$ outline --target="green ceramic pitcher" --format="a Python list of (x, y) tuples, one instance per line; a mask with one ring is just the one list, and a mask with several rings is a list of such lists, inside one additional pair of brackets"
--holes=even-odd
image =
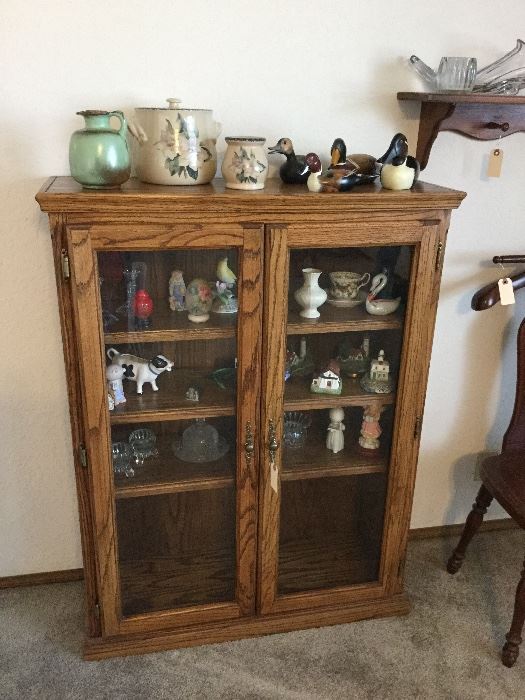
[[(127, 123), (122, 112), (118, 111), (111, 112), (95, 110), (87, 110), (76, 113), (85, 118), (85, 128), (74, 132), (71, 137), (69, 152), (70, 169), (72, 177), (84, 187), (94, 189), (112, 189), (116, 188), (129, 179), (131, 170), (130, 155), (126, 138), (127, 128)], [(120, 130), (112, 129), (109, 122), (112, 116), (117, 117), (121, 123)]]

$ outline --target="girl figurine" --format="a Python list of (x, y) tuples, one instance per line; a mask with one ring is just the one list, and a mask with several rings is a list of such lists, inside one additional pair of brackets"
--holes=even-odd
[(383, 410), (383, 406), (376, 404), (372, 404), (365, 407), (359, 440), (359, 445), (365, 449), (378, 449), (380, 445), (379, 438), (382, 432), (379, 422), (380, 416)]
[(327, 429), (326, 447), (335, 454), (342, 450), (344, 447), (344, 434), (345, 426), (343, 422), (344, 418), (344, 409), (337, 407), (329, 410), (330, 423)]
[(179, 270), (173, 270), (170, 277), (169, 284), (169, 303), (171, 311), (185, 311), (185, 304), (186, 286), (183, 277), (183, 271)]
[[(108, 392), (113, 399), (113, 407), (126, 402), (123, 387), (123, 381), (122, 381), (125, 371), (124, 367), (116, 364), (110, 364), (106, 369), (106, 376), (108, 387)], [(110, 401), (110, 410), (112, 410), (111, 405)]]

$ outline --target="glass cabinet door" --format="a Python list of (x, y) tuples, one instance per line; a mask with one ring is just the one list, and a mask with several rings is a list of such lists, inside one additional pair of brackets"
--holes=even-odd
[[(252, 367), (258, 360), (260, 299), (258, 261), (261, 231), (236, 229), (225, 236), (203, 231), (197, 241), (178, 248), (176, 234), (162, 250), (152, 234), (148, 246), (132, 247), (97, 235), (98, 231), (70, 233), (82, 363), (85, 383), (90, 465), (93, 471), (103, 609), (106, 634), (144, 628), (144, 624), (155, 626), (231, 617), (252, 613), (255, 602), (255, 499), (257, 454), (244, 448), (255, 440), (258, 386)], [(86, 264), (91, 265), (92, 277), (85, 287)], [(243, 341), (250, 340), (250, 354), (243, 347)]]
[[(382, 240), (375, 230), (355, 230), (352, 235), (343, 227), (326, 236), (311, 234), (312, 246), (299, 231), (274, 230), (266, 266), (276, 271), (268, 308), (280, 308), (284, 321), (269, 317), (265, 353), (273, 353), (273, 360), (268, 360), (265, 421), (268, 429), (264, 471), (263, 519), (275, 522), (274, 531), (266, 530), (262, 546), (263, 580), (260, 591), (262, 611), (272, 612), (318, 605), (382, 594), (387, 569), (388, 531), (386, 513), (389, 490), (400, 475), (392, 476), (400, 459), (401, 396), (406, 392), (407, 356), (418, 349), (410, 346), (409, 326), (423, 309), (429, 288), (422, 284), (418, 295), (416, 281), (423, 228), (391, 235), (387, 245), (370, 245), (370, 240)], [(435, 230), (429, 234), (435, 243)]]

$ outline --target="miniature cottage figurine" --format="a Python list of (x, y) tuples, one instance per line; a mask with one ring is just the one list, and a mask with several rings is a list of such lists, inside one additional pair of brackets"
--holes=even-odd
[(379, 422), (380, 416), (385, 407), (378, 404), (372, 404), (364, 407), (364, 412), (359, 441), (359, 445), (365, 449), (378, 449), (380, 445), (379, 438), (382, 432)]
[(109, 410), (112, 410), (115, 406), (126, 402), (123, 387), (123, 379), (125, 372), (125, 368), (117, 364), (110, 364), (106, 369), (106, 376), (108, 387), (108, 393), (111, 400), (108, 399), (109, 405)]
[(342, 388), (342, 382), (340, 374), (340, 368), (339, 363), (335, 360), (330, 360), (324, 369), (319, 374), (313, 378), (310, 389), (312, 393), (333, 394), (337, 395), (341, 394)]
[(169, 303), (171, 311), (184, 311), (186, 308), (185, 304), (186, 286), (183, 277), (183, 271), (179, 270), (173, 270), (170, 277), (169, 284)]
[(341, 343), (339, 347), (337, 359), (340, 363), (341, 368), (345, 375), (354, 378), (356, 378), (367, 371), (369, 362), (370, 340), (369, 335), (364, 335), (362, 343), (360, 347), (356, 348), (350, 345), (351, 340), (346, 340)]
[(385, 358), (384, 350), (380, 350), (377, 359), (372, 360), (369, 373), (363, 376), (360, 381), (362, 388), (368, 392), (385, 394), (391, 392), (393, 388), (393, 383), (390, 374), (390, 363)]
[(198, 388), (191, 386), (190, 386), (186, 392), (185, 397), (188, 400), (194, 402), (199, 402), (200, 398), (200, 396)]
[(329, 412), (330, 422), (327, 430), (326, 447), (335, 454), (342, 450), (344, 447), (344, 434), (345, 426), (343, 422), (344, 418), (344, 411), (341, 407), (331, 408)]

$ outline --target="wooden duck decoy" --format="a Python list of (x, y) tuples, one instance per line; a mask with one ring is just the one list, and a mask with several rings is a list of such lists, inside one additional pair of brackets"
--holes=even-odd
[(393, 138), (389, 148), (382, 158), (377, 161), (383, 164), (380, 174), (380, 180), (383, 188), (393, 190), (406, 190), (411, 188), (418, 179), (420, 171), (420, 163), (413, 157), (408, 155), (408, 141), (404, 134), (398, 133)]
[(280, 168), (280, 176), (283, 182), (289, 184), (302, 184), (306, 183), (310, 174), (310, 170), (306, 162), (304, 155), (296, 155), (294, 151), (292, 141), (288, 138), (281, 138), (275, 146), (268, 148), (268, 154), (282, 154), (287, 158)]
[(313, 153), (308, 153), (305, 158), (310, 170), (310, 174), (307, 181), (308, 189), (313, 192), (332, 192), (347, 191), (360, 181), (361, 175), (352, 170), (348, 170), (341, 168), (329, 171), (325, 174), (322, 173), (322, 167), (321, 162), (317, 154)]
[(379, 174), (378, 162), (374, 156), (359, 153), (347, 155), (346, 144), (342, 138), (336, 138), (333, 143), (330, 151), (331, 157), (331, 163), (328, 169), (335, 171), (340, 169), (353, 172), (354, 175), (359, 176), (353, 184), (364, 184), (368, 182), (373, 182)]

